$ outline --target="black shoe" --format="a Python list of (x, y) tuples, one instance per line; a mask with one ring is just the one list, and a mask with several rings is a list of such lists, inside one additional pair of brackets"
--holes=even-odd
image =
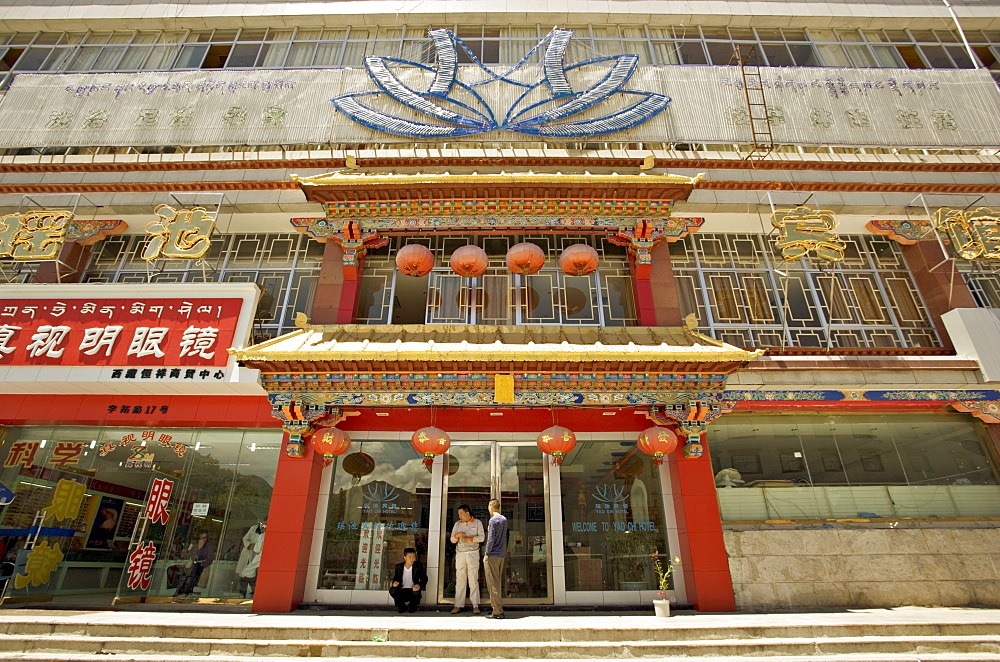
[(491, 619), (504, 619), (506, 614), (502, 613), (492, 613), (488, 615), (487, 614), (486, 618)]
[(398, 613), (403, 614), (401, 613), (405, 613), (405, 608), (401, 607), (399, 608), (398, 609)]
[(408, 613), (414, 613), (416, 612), (418, 608), (415, 606), (411, 606), (408, 611), (410, 612)]

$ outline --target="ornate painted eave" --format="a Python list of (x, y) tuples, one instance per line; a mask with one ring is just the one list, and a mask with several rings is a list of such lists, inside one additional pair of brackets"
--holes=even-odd
[(746, 351), (699, 334), (693, 327), (577, 327), (434, 325), (309, 325), (301, 315), (297, 321), (299, 330), (242, 350), (228, 350), (245, 366), (261, 370), (261, 382), (276, 407), (294, 403), (329, 406), (411, 406), (418, 405), (486, 406), (501, 403), (525, 406), (582, 405), (646, 405), (696, 401), (717, 397), (725, 388), (727, 378), (763, 352)]
[(537, 198), (546, 199), (581, 199), (600, 198), (658, 200), (685, 200), (705, 175), (690, 177), (666, 174), (591, 174), (537, 173), (529, 172), (515, 172), (452, 174), (448, 173), (405, 174), (390, 173), (372, 174), (336, 172), (309, 177), (292, 176), (292, 180), (299, 184), (309, 200), (324, 203), (348, 201), (413, 199), (422, 200)]
[(426, 365), (475, 364), (480, 368), (491, 365), (498, 371), (509, 370), (510, 364), (611, 364), (619, 366), (678, 364), (697, 364), (714, 373), (730, 373), (762, 354), (762, 350), (746, 351), (682, 328), (641, 327), (594, 328), (590, 327), (403, 325), (302, 325), (299, 330), (242, 350), (229, 350), (245, 366), (271, 371), (278, 367), (288, 369), (308, 362), (313, 369), (330, 370), (345, 364), (404, 364), (414, 362)]

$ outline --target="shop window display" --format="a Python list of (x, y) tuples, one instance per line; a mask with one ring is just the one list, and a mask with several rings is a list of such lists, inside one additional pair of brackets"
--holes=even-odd
[(394, 566), (403, 559), (403, 550), (411, 547), (417, 549), (417, 558), (426, 564), (430, 498), (431, 474), (407, 442), (365, 441), (356, 452), (333, 459), (332, 480), (326, 520), (326, 531), (318, 587), (324, 589), (388, 591)]
[[(0, 480), (15, 496), (0, 510), (0, 542), (5, 560), (16, 566), (4, 589), (4, 598), (54, 599), (57, 604), (64, 596), (106, 594), (108, 601), (167, 600), (207, 597), (240, 600), (251, 596), (255, 575), (246, 570), (261, 546), (262, 535), (251, 540), (247, 555), (245, 539), (251, 529), (265, 528), (282, 433), (276, 430), (201, 430), (148, 427), (64, 427), (8, 427), (0, 452), (4, 462)], [(32, 540), (39, 524), (39, 536)]]
[(730, 414), (719, 418), (709, 427), (708, 438), (723, 520), (752, 520), (832, 518), (931, 518), (1000, 516), (1000, 488), (996, 459), (983, 424), (964, 413), (922, 413), (918, 414)]
[(566, 590), (571, 591), (604, 591), (653, 589), (657, 587), (652, 554), (671, 559), (666, 536), (666, 522), (658, 466), (637, 450), (635, 442), (607, 442), (594, 441), (582, 443), (564, 459), (561, 469), (561, 483), (566, 573)]

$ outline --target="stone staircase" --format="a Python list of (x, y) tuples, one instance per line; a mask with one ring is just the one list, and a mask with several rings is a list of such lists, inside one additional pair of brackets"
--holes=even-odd
[(509, 611), (505, 621), (433, 613), (399, 616), (338, 612), (277, 615), (141, 612), (80, 612), (0, 610), (0, 660), (23, 660), (35, 662), (125, 662), (211, 660), (215, 662), (245, 662), (294, 658), (396, 660), (415, 658), (435, 660), (474, 659), (515, 660), (546, 659), (577, 660), (632, 658), (654, 658), (667, 661), (695, 657), (701, 661), (836, 662), (974, 662), (1000, 662), (1000, 610), (910, 608), (821, 614), (708, 614), (680, 613), (670, 618), (585, 613), (541, 615)]

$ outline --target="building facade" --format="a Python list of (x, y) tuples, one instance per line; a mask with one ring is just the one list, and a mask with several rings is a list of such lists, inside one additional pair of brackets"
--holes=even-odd
[[(503, 599), (511, 605), (646, 605), (659, 595), (703, 611), (918, 605), (1000, 605), (1000, 371), (995, 352), (999, 298), (1000, 2), (581, 2), (574, 7), (360, 2), (122, 5), (116, 15), (86, 1), (39, 8), (26, 1), (0, 9), (0, 274), (1, 536), (5, 603), (234, 603), (276, 613), (307, 605), (388, 605), (389, 569), (413, 546), (429, 570), (424, 606), (453, 603), (455, 546), (446, 540), (462, 503), (482, 520), (493, 497), (510, 521)], [(676, 570), (661, 587), (663, 562)]]

